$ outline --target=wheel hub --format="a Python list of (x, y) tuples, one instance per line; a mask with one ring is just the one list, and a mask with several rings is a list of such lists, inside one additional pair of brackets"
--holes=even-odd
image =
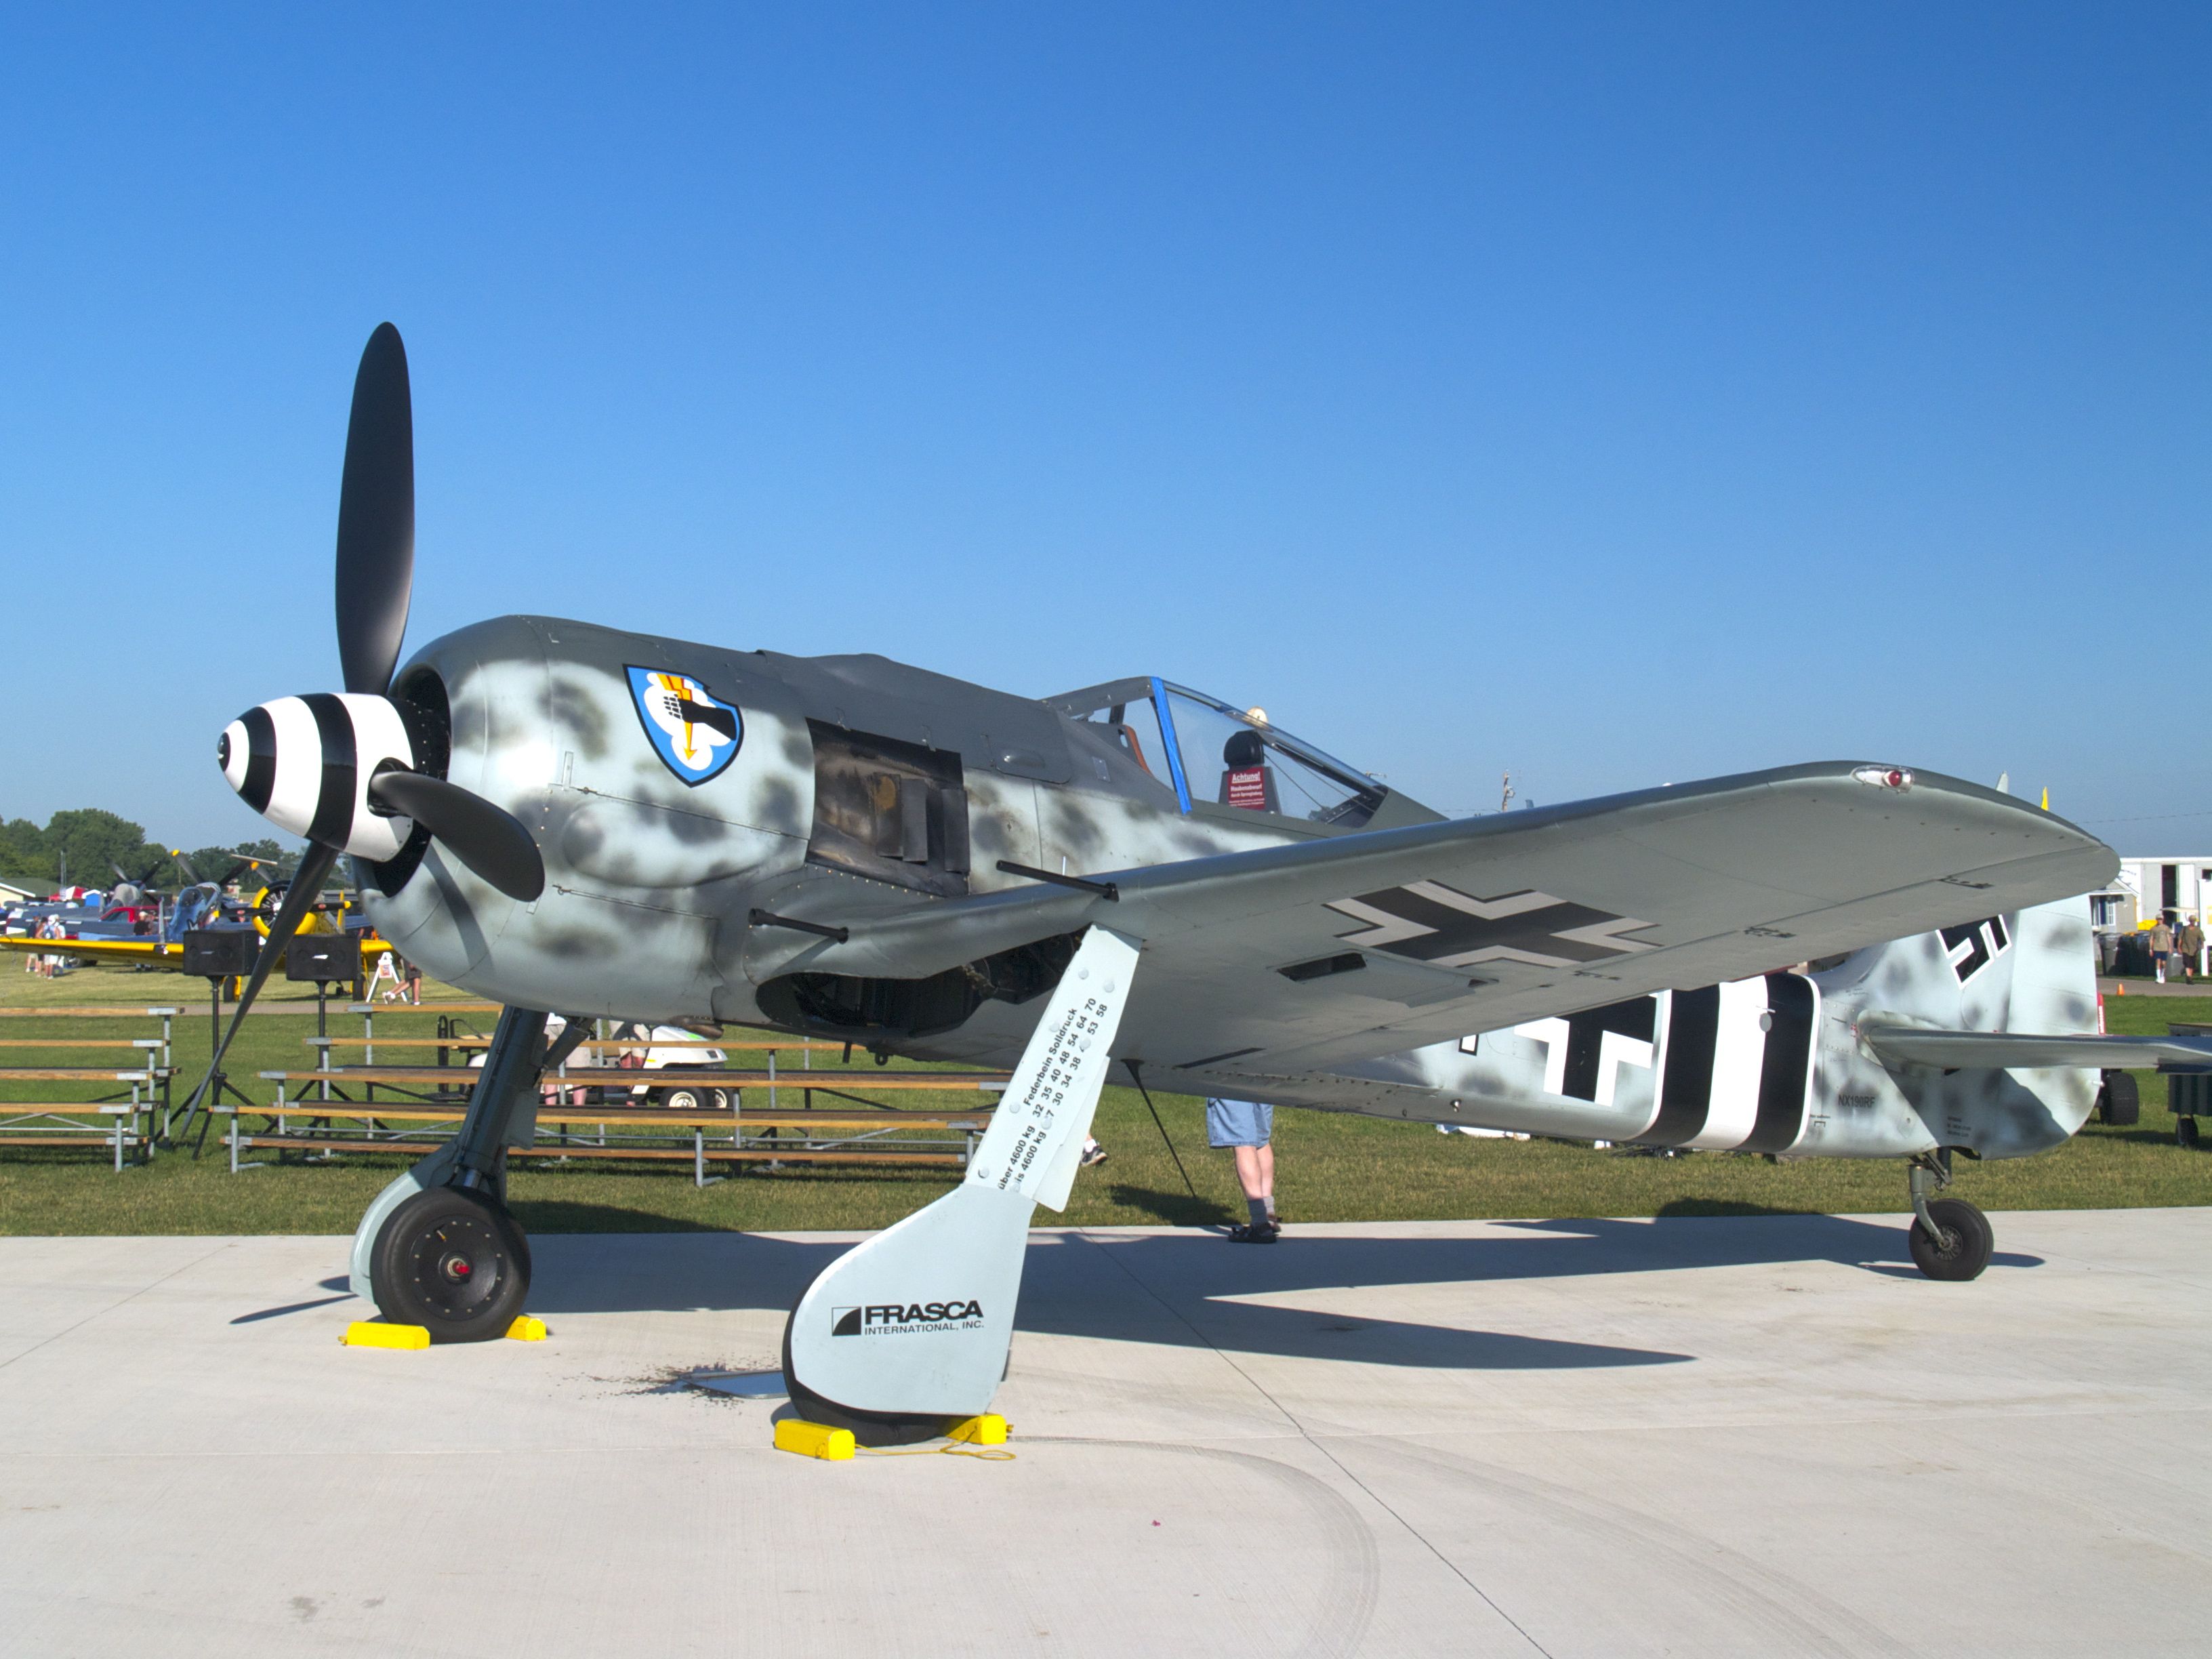
[(463, 1321), (495, 1297), (514, 1267), (505, 1257), (495, 1231), (486, 1222), (472, 1218), (448, 1218), (427, 1229), (412, 1242), (409, 1264), (415, 1289), (429, 1310), (446, 1318)]

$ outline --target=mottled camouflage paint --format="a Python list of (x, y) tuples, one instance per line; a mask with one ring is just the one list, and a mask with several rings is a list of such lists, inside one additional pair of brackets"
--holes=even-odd
[[(1782, 1151), (1802, 1155), (1896, 1158), (1946, 1145), (1991, 1158), (2027, 1155), (2061, 1144), (2086, 1121), (2097, 1089), (2097, 1073), (2079, 1069), (1942, 1071), (1885, 1067), (1858, 1036), (1861, 1022), (1876, 1020), (1938, 1029), (2064, 1035), (2094, 1033), (2099, 1025), (2087, 901), (2072, 898), (2004, 917), (2012, 943), (1962, 984), (1941, 934), (1923, 934), (1860, 951), (1828, 970), (1808, 975), (1819, 994), (1810, 1086), (1797, 1134)], [(1620, 1066), (1615, 1097), (1603, 1104), (1544, 1091), (1550, 1047), (1530, 1026), (1484, 1035), (1471, 1054), (1455, 1043), (1434, 1045), (1350, 1068), (1352, 1077), (1387, 1092), (1361, 1096), (1354, 1108), (1376, 1115), (1580, 1139), (1634, 1141), (1650, 1130), (1657, 1109), (1656, 1088), (1667, 1059), (1662, 1042), (1647, 1066)], [(1667, 994), (1662, 994), (1655, 1030), (1668, 1030)]]
[[(1330, 834), (1316, 825), (1257, 823), (1219, 807), (1181, 814), (1172, 793), (1090, 731), (1041, 704), (872, 657), (810, 659), (747, 653), (549, 618), (505, 617), (463, 629), (426, 645), (401, 672), (430, 668), (444, 681), (452, 712), (450, 779), (503, 805), (533, 831), (547, 863), (547, 890), (533, 905), (514, 904), (433, 847), (398, 895), (368, 894), (363, 908), (381, 933), (432, 975), (500, 1001), (631, 1018), (759, 1020), (753, 988), (823, 954), (822, 942), (788, 930), (747, 927), (752, 908), (858, 926), (929, 902), (907, 888), (805, 863), (815, 774), (808, 720), (961, 754), (969, 802), (972, 893), (1034, 886), (996, 870), (1000, 860), (1079, 873), (1178, 860)], [(631, 665), (687, 673), (743, 714), (743, 741), (727, 769), (696, 787), (674, 776), (642, 732), (625, 671)], [(1007, 1052), (1018, 1053), (1035, 1012), (1008, 1009)], [(998, 1048), (992, 1019), (974, 1037)], [(1407, 802), (1413, 821), (1435, 816)]]

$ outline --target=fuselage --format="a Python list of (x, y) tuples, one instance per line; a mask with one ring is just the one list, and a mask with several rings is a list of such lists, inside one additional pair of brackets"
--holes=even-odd
[[(865, 929), (871, 918), (1032, 881), (1000, 864), (1082, 877), (1438, 817), (1432, 811), (1224, 706), (1141, 678), (1041, 702), (869, 656), (799, 658), (636, 635), (571, 621), (514, 616), (483, 623), (433, 641), (403, 668), (392, 685), (422, 764), (508, 810), (530, 830), (545, 859), (545, 889), (527, 904), (496, 892), (419, 832), (366, 872), (363, 908), (380, 933), (432, 975), (505, 1004), (646, 1021), (757, 1024), (846, 1038), (888, 1052), (1001, 1065), (1017, 1057), (1066, 956), (1051, 943), (921, 980), (845, 978), (804, 970), (812, 937), (790, 921)], [(1856, 1015), (1897, 992), (1901, 940), (1814, 973), (1775, 973), (1737, 985), (1685, 989), (1268, 1085), (1278, 1103), (1594, 1139), (1784, 1153), (1889, 1157), (1952, 1144), (1999, 1156), (2041, 1149), (2078, 1128), (2090, 1086), (2069, 1073), (2053, 1102), (1990, 1073), (1960, 1082), (1895, 1076), (1854, 1036)], [(1936, 989), (1931, 1018), (1958, 1018), (1961, 984), (1946, 968)], [(2058, 1029), (2087, 1029), (2071, 975)]]

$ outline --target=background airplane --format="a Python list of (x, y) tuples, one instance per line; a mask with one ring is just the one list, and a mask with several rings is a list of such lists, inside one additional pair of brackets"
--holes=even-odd
[[(64, 915), (64, 936), (61, 940), (12, 935), (0, 938), (0, 952), (64, 956), (76, 960), (185, 972), (185, 936), (200, 931), (252, 931), (265, 940), (286, 899), (290, 883), (279, 876), (276, 860), (241, 858), (214, 881), (201, 881), (182, 853), (171, 854), (191, 882), (173, 893), (161, 893), (150, 886), (152, 870), (136, 878), (122, 873), (103, 907)], [(319, 892), (314, 903), (301, 911), (291, 931), (296, 933), (336, 933), (344, 930), (351, 903), (342, 893), (334, 902)], [(361, 942), (365, 970), (373, 972), (376, 959), (391, 950), (387, 941), (373, 939)], [(264, 882), (251, 896), (232, 893), (232, 883), (258, 878)]]

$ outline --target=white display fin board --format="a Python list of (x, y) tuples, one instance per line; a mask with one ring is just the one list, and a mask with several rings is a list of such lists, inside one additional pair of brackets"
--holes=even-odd
[(987, 1409), (1006, 1369), (1031, 1212), (1037, 1202), (1063, 1210), (1103, 1083), (1139, 951), (1133, 940), (1093, 925), (1054, 993), (959, 1187), (834, 1261), (810, 1285), (792, 1313), (784, 1348), (793, 1385), (850, 1412), (904, 1416), (970, 1416)]

